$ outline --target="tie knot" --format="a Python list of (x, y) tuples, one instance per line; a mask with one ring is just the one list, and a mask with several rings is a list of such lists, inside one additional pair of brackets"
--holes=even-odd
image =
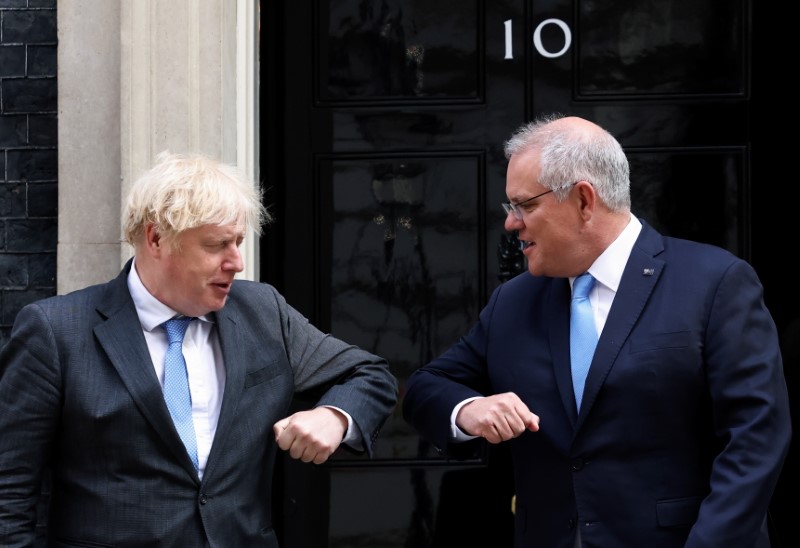
[(195, 318), (191, 317), (175, 317), (163, 323), (168, 337), (169, 344), (178, 343), (182, 343), (186, 331), (189, 325)]
[(572, 295), (572, 299), (588, 298), (588, 295), (594, 285), (595, 279), (587, 272), (575, 278), (573, 284)]

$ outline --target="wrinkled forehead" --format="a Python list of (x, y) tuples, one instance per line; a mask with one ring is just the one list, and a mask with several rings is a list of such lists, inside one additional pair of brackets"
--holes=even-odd
[(507, 191), (535, 190), (540, 186), (538, 182), (541, 168), (540, 161), (540, 156), (538, 152), (534, 150), (527, 150), (512, 156), (508, 164), (506, 180), (506, 187)]

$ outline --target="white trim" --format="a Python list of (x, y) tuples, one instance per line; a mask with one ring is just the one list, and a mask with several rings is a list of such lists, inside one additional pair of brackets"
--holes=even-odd
[[(236, 90), (237, 120), (237, 164), (241, 170), (257, 184), (259, 183), (256, 166), (257, 150), (256, 132), (257, 120), (256, 96), (257, 86), (256, 82), (257, 58), (256, 36), (258, 25), (258, 12), (255, 0), (237, 0)], [(245, 269), (239, 277), (254, 280), (259, 280), (259, 265), (258, 240), (254, 233), (248, 232), (242, 247)]]
[[(120, 245), (120, 211), (128, 188), (161, 150), (202, 152), (237, 166), (257, 181), (257, 0), (124, 0), (117, 2), (90, 0), (58, 0), (59, 197), (58, 292), (63, 293), (117, 276), (121, 264), (132, 254), (129, 246)], [(258, 242), (254, 236), (248, 236), (242, 249), (246, 268), (241, 278), (258, 279)]]

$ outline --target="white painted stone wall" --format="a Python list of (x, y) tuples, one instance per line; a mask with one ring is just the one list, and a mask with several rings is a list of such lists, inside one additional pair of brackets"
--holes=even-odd
[[(257, 0), (58, 0), (59, 238), (57, 253), (57, 292), (61, 294), (115, 277), (132, 250), (120, 241), (120, 210), (127, 188), (162, 150), (205, 153), (223, 161), (238, 165), (256, 181), (255, 129)], [(257, 243), (252, 235), (246, 239), (244, 250), (246, 268), (242, 277), (257, 279)]]

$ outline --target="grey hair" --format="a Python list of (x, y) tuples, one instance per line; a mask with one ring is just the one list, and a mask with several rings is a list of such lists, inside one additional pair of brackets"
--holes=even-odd
[(504, 144), (504, 154), (509, 161), (512, 155), (536, 149), (539, 154), (539, 184), (553, 191), (559, 201), (565, 199), (573, 182), (585, 180), (592, 184), (599, 197), (612, 211), (621, 212), (630, 211), (630, 169), (628, 160), (619, 142), (606, 130), (597, 126), (595, 131), (573, 125), (552, 123), (564, 118), (562, 114), (549, 114), (518, 128)]
[(221, 225), (241, 223), (260, 235), (263, 223), (270, 222), (272, 218), (262, 203), (262, 192), (255, 184), (234, 167), (197, 154), (182, 155), (164, 151), (157, 156), (155, 165), (140, 177), (133, 185), (127, 197), (122, 216), (122, 226), (123, 240), (133, 246), (143, 237), (147, 225), (152, 223), (167, 240), (175, 244), (177, 235), (189, 229), (204, 225)]

